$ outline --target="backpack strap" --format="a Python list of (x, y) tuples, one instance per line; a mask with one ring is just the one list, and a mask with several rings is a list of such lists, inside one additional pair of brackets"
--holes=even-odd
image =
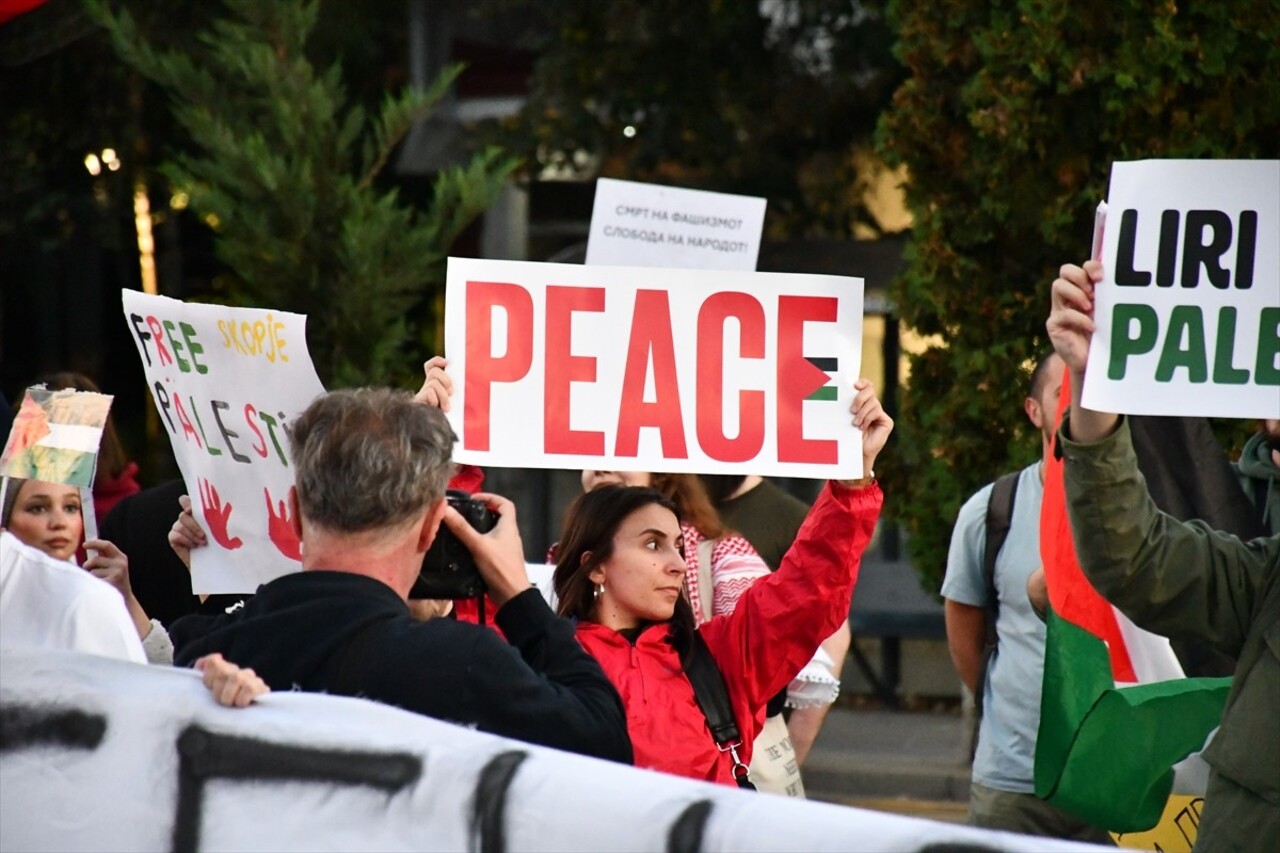
[(998, 643), (996, 625), (999, 609), (999, 599), (995, 581), (995, 570), (996, 560), (1010, 530), (1017, 489), (1021, 471), (1015, 471), (1002, 476), (994, 482), (989, 499), (985, 521), (985, 546), (983, 558), (983, 575), (986, 592), (986, 634), (981, 663), (975, 693), (975, 706), (978, 716), (982, 714), (987, 670)]
[(748, 779), (748, 767), (741, 759), (738, 751), (743, 745), (742, 737), (731, 708), (727, 688), (720, 670), (699, 632), (694, 630), (691, 651), (684, 671), (693, 688), (695, 698), (707, 721), (708, 727), (719, 750), (730, 754), (733, 764), (732, 772), (740, 788), (755, 790), (755, 785)]

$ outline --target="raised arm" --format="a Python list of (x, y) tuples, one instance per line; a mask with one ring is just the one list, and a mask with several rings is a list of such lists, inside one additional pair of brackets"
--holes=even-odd
[(870, 475), (892, 429), (893, 422), (884, 412), (869, 381), (859, 379), (851, 411), (853, 422), (863, 432), (864, 480), (828, 483), (817, 499), (777, 572), (760, 580), (744, 593), (732, 615), (712, 619), (699, 629), (725, 677), (735, 708), (753, 714), (795, 677), (823, 641), (847, 620), (851, 597), (861, 559), (874, 531), (884, 496)]
[(1061, 267), (1059, 276), (1051, 286), (1051, 309), (1046, 328), (1054, 348), (1069, 369), (1072, 400), (1071, 407), (1071, 431), (1075, 440), (1086, 443), (1096, 441), (1116, 430), (1118, 415), (1085, 409), (1081, 403), (1085, 373), (1092, 336), (1095, 329), (1094, 314), (1094, 288), (1103, 276), (1101, 262), (1090, 260), (1079, 266), (1069, 264)]
[(1100, 593), (1142, 628), (1175, 639), (1199, 638), (1232, 657), (1238, 657), (1255, 615), (1255, 605), (1268, 584), (1275, 584), (1280, 560), (1280, 536), (1245, 542), (1195, 521), (1183, 523), (1156, 509), (1138, 467), (1126, 421), (1120, 421), (1117, 432), (1090, 444), (1079, 443), (1060, 433), (1065, 459), (1065, 484), (1069, 517), (1081, 568)]
[(1253, 617), (1254, 602), (1280, 559), (1280, 537), (1246, 543), (1196, 522), (1183, 523), (1157, 510), (1138, 467), (1127, 423), (1116, 414), (1091, 411), (1080, 404), (1092, 333), (1095, 285), (1102, 279), (1102, 266), (1094, 260), (1081, 266), (1065, 265), (1051, 287), (1051, 311), (1046, 326), (1055, 349), (1071, 373), (1072, 407), (1059, 432), (1059, 447), (1065, 458), (1064, 475), (1068, 512), (1080, 567), (1099, 592), (1141, 627), (1169, 637), (1203, 639), (1230, 656), (1238, 655)]
[(174, 653), (173, 645), (166, 629), (156, 620), (150, 618), (133, 592), (130, 580), (128, 556), (111, 541), (100, 539), (91, 539), (84, 542), (88, 555), (84, 568), (113, 587), (120, 593), (143, 646), (148, 662), (165, 665), (172, 665)]

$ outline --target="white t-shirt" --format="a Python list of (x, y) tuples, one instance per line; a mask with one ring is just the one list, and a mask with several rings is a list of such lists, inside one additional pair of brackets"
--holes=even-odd
[(145, 664), (147, 660), (139, 637), (119, 592), (109, 584), (70, 562), (56, 559), (35, 548), (24, 545), (12, 533), (4, 532), (0, 534), (0, 647), (40, 647), (73, 650)]
[[(997, 648), (988, 668), (984, 697), (984, 709), (973, 765), (973, 781), (1003, 791), (1029, 793), (1034, 791), (1034, 756), (1039, 723), (1046, 627), (1030, 606), (1026, 586), (1029, 575), (1041, 565), (1039, 546), (1039, 519), (1043, 494), (1038, 462), (1024, 469), (1019, 477), (1010, 528), (995, 563), (995, 586), (1000, 605), (997, 620)], [(985, 608), (987, 594), (982, 572), (986, 539), (985, 519), (992, 488), (990, 483), (971, 497), (960, 510), (952, 536), (945, 578), (941, 590), (944, 599)]]

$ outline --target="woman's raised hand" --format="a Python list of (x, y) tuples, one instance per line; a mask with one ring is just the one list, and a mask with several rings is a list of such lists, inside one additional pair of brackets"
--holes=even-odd
[(886, 443), (894, 427), (894, 423), (884, 410), (873, 385), (868, 379), (862, 378), (854, 382), (855, 396), (850, 408), (854, 425), (862, 432), (863, 474), (864, 478), (871, 477), (876, 459)]

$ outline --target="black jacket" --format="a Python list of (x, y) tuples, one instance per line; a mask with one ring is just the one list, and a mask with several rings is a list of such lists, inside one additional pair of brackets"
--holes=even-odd
[(188, 616), (170, 629), (176, 645), (175, 663), (188, 666), (205, 653), (219, 652), (232, 663), (252, 668), (275, 690), (295, 689), (364, 697), (439, 719), (473, 726), (486, 732), (587, 755), (631, 763), (632, 753), (622, 701), (596, 661), (576, 642), (572, 622), (555, 617), (537, 591), (531, 589), (509, 600), (494, 617), (509, 642), (490, 629), (441, 617), (422, 623), (412, 618), (404, 601), (387, 585), (371, 578), (344, 572), (310, 571), (287, 575), (262, 586), (242, 609), (223, 616)]

